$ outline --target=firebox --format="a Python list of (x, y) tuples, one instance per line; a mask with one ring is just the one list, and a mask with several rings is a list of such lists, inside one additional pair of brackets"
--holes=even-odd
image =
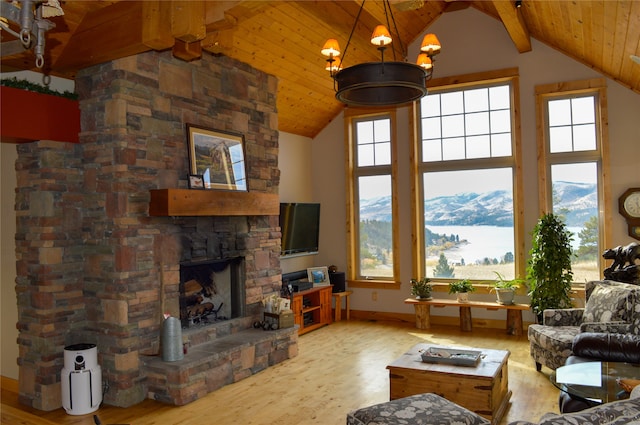
[(184, 262), (180, 264), (180, 280), (179, 291), (180, 317), (183, 328), (206, 325), (234, 318), (243, 317), (245, 312), (244, 257), (236, 257), (226, 259), (201, 261), (197, 262)]

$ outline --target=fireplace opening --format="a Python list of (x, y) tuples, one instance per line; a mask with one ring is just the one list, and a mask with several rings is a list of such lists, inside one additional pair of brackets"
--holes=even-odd
[(180, 264), (180, 280), (179, 291), (180, 317), (183, 328), (206, 325), (244, 316), (245, 312), (244, 263), (244, 257), (236, 257), (227, 259), (192, 262), (184, 262)]

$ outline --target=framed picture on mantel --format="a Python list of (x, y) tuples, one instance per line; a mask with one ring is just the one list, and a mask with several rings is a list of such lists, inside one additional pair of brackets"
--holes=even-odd
[(188, 123), (186, 127), (187, 135), (187, 141), (191, 175), (201, 175), (205, 189), (219, 189), (237, 191), (248, 191), (247, 184), (244, 151), (244, 138), (243, 134), (198, 127)]
[(188, 183), (190, 189), (204, 189), (204, 183), (203, 176), (201, 175), (189, 175), (188, 178), (189, 178)]

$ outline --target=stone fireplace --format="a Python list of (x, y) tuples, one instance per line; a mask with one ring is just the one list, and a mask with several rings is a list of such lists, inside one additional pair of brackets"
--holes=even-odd
[[(277, 213), (253, 211), (227, 213), (151, 214), (153, 191), (168, 189), (212, 197), (196, 205), (198, 209), (217, 202), (215, 191), (187, 190), (188, 163), (185, 123), (244, 133), (248, 183), (241, 205), (261, 194), (277, 197), (279, 180), (276, 98), (276, 79), (230, 59), (204, 54), (201, 60), (188, 63), (173, 58), (170, 52), (148, 52), (85, 69), (78, 74), (75, 87), (80, 97), (81, 121), (80, 144), (42, 141), (18, 145), (16, 205), (17, 227), (16, 234), (19, 366), (20, 402), (41, 410), (52, 410), (61, 406), (60, 381), (64, 346), (83, 342), (96, 344), (106, 389), (104, 403), (127, 408), (149, 397), (180, 405), (297, 354), (297, 332), (270, 332), (252, 330), (252, 323), (261, 317), (261, 300), (281, 289), (280, 238)], [(163, 313), (180, 316), (181, 265), (239, 263), (228, 271), (242, 287), (226, 302), (238, 308), (230, 310), (229, 320), (184, 331), (184, 341), (189, 350), (184, 362), (163, 362), (158, 358)]]

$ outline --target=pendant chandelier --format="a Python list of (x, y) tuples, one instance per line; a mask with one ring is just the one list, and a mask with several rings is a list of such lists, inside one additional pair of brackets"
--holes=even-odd
[(20, 53), (24, 50), (33, 48), (36, 59), (36, 68), (43, 68), (45, 52), (45, 32), (55, 27), (55, 24), (45, 18), (65, 15), (58, 0), (16, 0), (12, 2), (2, 1), (0, 5), (0, 31), (4, 30), (18, 39), (16, 40), (2, 42), (2, 56), (6, 56)]
[[(379, 25), (375, 28), (371, 37), (371, 43), (379, 50), (381, 57), (380, 62), (367, 62), (354, 65), (346, 68), (342, 67), (351, 40), (364, 6), (365, 0), (363, 0), (347, 42), (342, 59), (339, 57), (341, 53), (338, 41), (334, 39), (328, 39), (320, 52), (328, 58), (326, 68), (334, 82), (334, 88), (336, 92), (336, 98), (343, 103), (354, 106), (380, 106), (404, 104), (419, 99), (427, 94), (426, 82), (431, 78), (433, 70), (434, 56), (440, 52), (441, 46), (435, 34), (426, 34), (423, 40), (416, 64), (410, 63), (406, 61), (407, 54), (400, 38), (390, 5), (388, 0), (383, 0), (386, 25)], [(405, 61), (395, 61), (395, 50), (392, 49), (394, 60), (385, 62), (384, 55), (387, 46), (391, 44), (393, 40), (387, 27), (393, 28)]]

